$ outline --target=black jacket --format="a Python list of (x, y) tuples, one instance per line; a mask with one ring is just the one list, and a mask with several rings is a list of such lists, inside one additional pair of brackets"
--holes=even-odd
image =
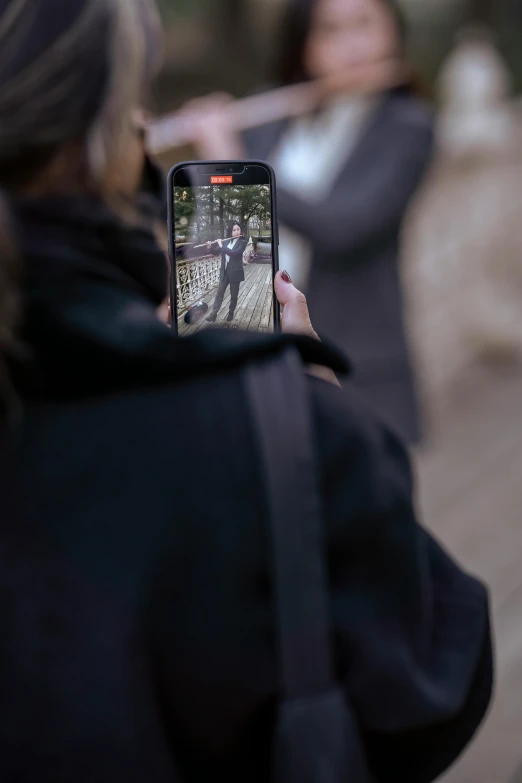
[[(247, 246), (246, 240), (239, 237), (233, 249), (229, 249), (231, 240), (224, 241), (222, 249), (218, 248), (212, 252), (215, 255), (221, 255), (220, 281), (223, 282), (225, 278), (225, 271), (228, 271), (228, 278), (230, 283), (242, 283), (245, 279), (245, 275), (243, 263), (243, 256)], [(227, 268), (226, 259), (227, 254), (230, 259)]]
[[(361, 390), (368, 405), (404, 438), (414, 443), (420, 436), (420, 425), (414, 378), (404, 320), (404, 306), (400, 275), (400, 236), (407, 208), (425, 173), (432, 157), (434, 140), (434, 121), (432, 112), (416, 99), (401, 93), (391, 92), (383, 95), (360, 140), (334, 185), (330, 196), (323, 203), (313, 204), (281, 188), (278, 192), (278, 212), (280, 223), (301, 234), (311, 242), (313, 251), (312, 268), (307, 293), (313, 322), (319, 333), (333, 340), (347, 352), (354, 364), (354, 385)], [(248, 132), (244, 137), (249, 156), (270, 160), (287, 127), (287, 123), (276, 123)]]
[[(0, 780), (4, 783), (128, 783), (218, 780), (266, 783), (271, 735), (278, 696), (269, 540), (264, 515), (264, 499), (240, 369), (247, 363), (278, 354), (290, 343), (298, 346), (304, 360), (346, 369), (343, 359), (328, 347), (305, 340), (214, 331), (179, 341), (156, 320), (155, 307), (162, 298), (163, 259), (145, 232), (124, 230), (91, 204), (17, 205), (18, 231), (26, 259), (26, 317), (23, 333), (30, 358), (12, 369), (26, 408), (21, 423), (2, 428), (0, 440), (0, 695)], [(456, 758), (478, 727), (490, 700), (492, 673), (487, 593), (479, 583), (460, 570), (414, 519), (411, 472), (403, 446), (369, 415), (353, 394), (310, 378), (309, 389), (323, 497), (331, 588), (331, 615), (338, 675), (359, 719), (371, 767), (378, 782), (424, 783), (432, 780)]]

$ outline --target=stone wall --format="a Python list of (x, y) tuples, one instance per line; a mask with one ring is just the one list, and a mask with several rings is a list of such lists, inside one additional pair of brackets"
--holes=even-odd
[(407, 292), (410, 334), (421, 372), (422, 383), (430, 406), (442, 407), (452, 390), (473, 362), (484, 361), (495, 364), (518, 361), (522, 355), (522, 133), (518, 142), (503, 154), (451, 161), (440, 153), (426, 184), (412, 208), (404, 238), (404, 279)]

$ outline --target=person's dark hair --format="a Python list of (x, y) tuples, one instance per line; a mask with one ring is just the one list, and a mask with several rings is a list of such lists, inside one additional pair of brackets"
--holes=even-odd
[(79, 150), (78, 169), (71, 172), (72, 185), (79, 185), (73, 178), (82, 176), (92, 189), (103, 195), (107, 165), (117, 160), (122, 139), (131, 132), (134, 111), (142, 102), (158, 64), (158, 43), (159, 21), (153, 0), (0, 0), (0, 190), (2, 194), (0, 198), (0, 398), (5, 391), (7, 378), (6, 361), (13, 344), (20, 303), (17, 281), (20, 276), (20, 265), (15, 242), (10, 232), (9, 194), (22, 191), (44, 172), (60, 151), (71, 145)]
[[(282, 86), (307, 81), (308, 77), (304, 67), (304, 55), (306, 44), (312, 28), (314, 10), (319, 0), (288, 0), (283, 16), (278, 49), (279, 55), (275, 65), (274, 76), (275, 83)], [(406, 49), (407, 29), (404, 15), (395, 0), (379, 0), (391, 9), (396, 20), (403, 49)]]

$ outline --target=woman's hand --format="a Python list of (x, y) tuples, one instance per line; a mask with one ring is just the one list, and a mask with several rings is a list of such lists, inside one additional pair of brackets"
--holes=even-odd
[(166, 325), (171, 326), (171, 311), (170, 298), (167, 298), (163, 303), (157, 310), (157, 315), (160, 321)]
[(223, 245), (223, 240), (220, 238), (219, 237), (216, 241), (220, 248), (222, 249)]
[[(288, 273), (283, 271), (277, 274), (275, 280), (275, 290), (277, 298), (282, 308), (282, 329), (283, 333), (303, 335), (318, 340), (320, 340), (312, 325), (305, 295), (295, 288)], [(315, 365), (308, 368), (309, 374), (340, 387), (340, 385), (334, 372), (328, 368)]]
[(180, 114), (189, 127), (191, 136), (199, 154), (203, 159), (226, 160), (240, 159), (245, 156), (239, 135), (230, 122), (230, 117), (228, 109), (233, 98), (227, 94), (219, 93), (207, 97), (193, 100), (187, 103), (181, 110)]
[(306, 298), (304, 294), (295, 288), (288, 273), (283, 271), (277, 274), (275, 280), (275, 290), (277, 298), (282, 308), (282, 329), (283, 333), (297, 334), (306, 336), (318, 340), (319, 338), (313, 327), (311, 322)]

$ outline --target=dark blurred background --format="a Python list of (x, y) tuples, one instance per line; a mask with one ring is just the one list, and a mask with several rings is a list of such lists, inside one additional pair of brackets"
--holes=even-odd
[[(270, 64), (274, 38), (277, 34), (278, 18), (285, 0), (158, 0), (168, 31), (167, 61), (165, 71), (158, 87), (158, 103), (162, 110), (174, 108), (192, 95), (223, 89), (239, 97), (259, 85), (270, 81)], [(499, 48), (511, 70), (517, 92), (522, 91), (522, 0), (401, 0), (411, 27), (410, 50), (422, 76), (432, 86), (441, 65), (453, 46), (455, 31), (470, 20), (485, 22), (491, 26)], [(239, 43), (232, 57), (222, 57), (222, 42), (233, 35)]]

